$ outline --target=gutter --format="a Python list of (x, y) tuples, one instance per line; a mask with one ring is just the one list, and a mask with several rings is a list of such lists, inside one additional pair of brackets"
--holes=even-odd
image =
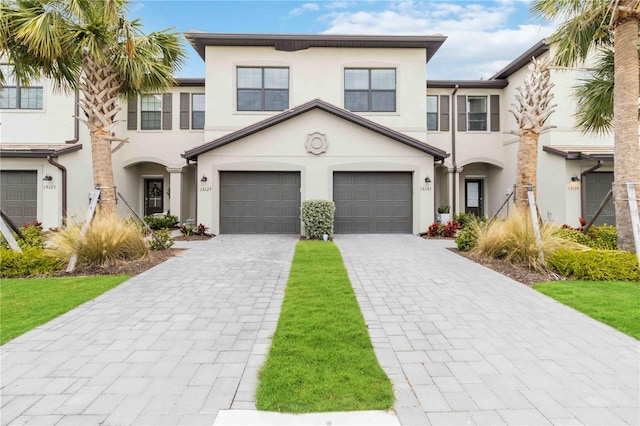
[(602, 167), (604, 161), (600, 160), (596, 160), (599, 162), (596, 165), (586, 170), (580, 174), (581, 185), (580, 186), (581, 194), (580, 192), (581, 212), (581, 216), (584, 220), (586, 213), (586, 186), (584, 180), (587, 174), (589, 174)]
[(80, 110), (79, 103), (79, 91), (77, 88), (75, 92), (74, 113), (74, 138), (70, 140), (65, 141), (65, 143), (70, 144), (76, 144), (79, 140), (79, 114)]
[(451, 144), (452, 148), (451, 155), (454, 177), (453, 175), (452, 192), (451, 208), (452, 214), (458, 213), (457, 206), (457, 185), (455, 179), (455, 175), (457, 172), (456, 147), (456, 129), (457, 104), (455, 96), (459, 88), (459, 84), (455, 84), (454, 90), (451, 95), (452, 115), (451, 122), (452, 120), (451, 135)]
[(67, 224), (67, 169), (60, 164), (54, 161), (51, 155), (46, 157), (48, 162), (52, 165), (61, 170), (62, 176), (62, 225), (64, 228)]

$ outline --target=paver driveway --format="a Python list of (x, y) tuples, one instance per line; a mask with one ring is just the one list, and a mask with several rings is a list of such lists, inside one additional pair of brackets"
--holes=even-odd
[(276, 325), (296, 241), (295, 236), (221, 236), (206, 242), (192, 243), (192, 250), (132, 279), (92, 301), (2, 346), (1, 351), (1, 424), (110, 424), (212, 424), (219, 409), (240, 408), (255, 408), (254, 394), (258, 369), (262, 364)]
[(402, 424), (603, 424), (640, 424), (639, 400), (639, 342), (544, 296), (529, 288), (446, 250), (452, 242), (425, 240), (410, 236), (340, 236), (335, 238), (344, 259), (372, 338), (378, 359), (393, 381), (397, 399), (396, 410)]

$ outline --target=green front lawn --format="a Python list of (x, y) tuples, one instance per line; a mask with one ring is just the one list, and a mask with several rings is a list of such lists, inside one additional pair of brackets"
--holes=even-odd
[(0, 345), (64, 313), (101, 294), (127, 280), (129, 275), (112, 276), (21, 279), (0, 279)]
[(533, 285), (534, 289), (552, 298), (637, 339), (640, 339), (640, 283), (636, 282), (588, 281), (556, 281)]
[(297, 245), (278, 325), (266, 363), (261, 369), (257, 397), (257, 409), (264, 410), (296, 413), (330, 411), (381, 410), (389, 409), (395, 401), (391, 382), (377, 362), (364, 320), (338, 249), (332, 242), (302, 241)]

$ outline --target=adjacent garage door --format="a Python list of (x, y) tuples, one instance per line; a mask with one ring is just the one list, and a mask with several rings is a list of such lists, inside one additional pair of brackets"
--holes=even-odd
[(339, 233), (412, 233), (412, 174), (403, 172), (335, 172), (333, 182), (333, 194), (336, 210), (334, 232)]
[(277, 234), (300, 234), (300, 174), (296, 172), (220, 172), (220, 225), (221, 233), (260, 234), (272, 233)]
[(0, 174), (0, 205), (3, 210), (17, 226), (22, 226), (27, 223), (31, 223), (37, 220), (37, 171), (2, 171)]
[[(593, 216), (608, 192), (612, 187), (614, 177), (612, 172), (597, 172), (585, 175), (586, 195), (586, 220), (591, 220)], [(599, 225), (607, 224), (615, 226), (616, 222), (615, 217), (615, 209), (612, 201), (609, 201), (594, 224)]]

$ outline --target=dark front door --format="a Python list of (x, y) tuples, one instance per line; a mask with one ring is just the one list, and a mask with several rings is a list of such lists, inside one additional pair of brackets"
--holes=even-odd
[(480, 217), (484, 216), (483, 201), (484, 203), (483, 186), (483, 180), (465, 180), (465, 212), (469, 214), (473, 214)]
[(163, 179), (145, 179), (145, 215), (149, 215), (163, 212)]

